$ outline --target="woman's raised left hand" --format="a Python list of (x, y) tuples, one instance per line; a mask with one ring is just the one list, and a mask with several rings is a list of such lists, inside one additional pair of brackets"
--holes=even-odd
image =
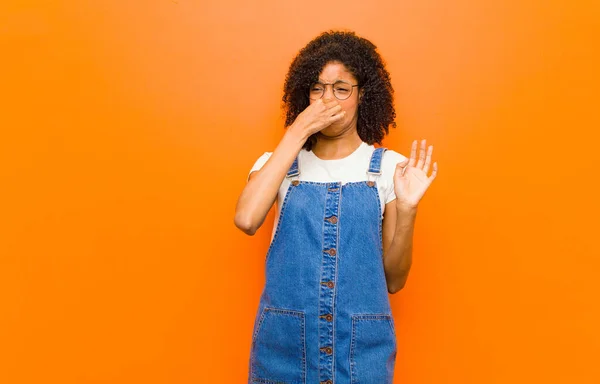
[(428, 176), (430, 168), (433, 149), (433, 146), (427, 147), (425, 138), (421, 143), (419, 150), (418, 159), (417, 154), (418, 141), (416, 139), (412, 145), (410, 158), (403, 161), (397, 164), (394, 176), (394, 189), (396, 196), (396, 207), (399, 209), (415, 209), (425, 193), (435, 178), (438, 170), (437, 162), (433, 163), (431, 175)]

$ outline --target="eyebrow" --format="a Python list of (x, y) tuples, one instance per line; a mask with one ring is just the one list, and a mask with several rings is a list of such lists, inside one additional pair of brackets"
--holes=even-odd
[[(333, 83), (335, 83), (339, 81), (346, 83), (351, 84), (351, 82), (346, 80), (341, 79), (337, 79), (332, 82)], [(322, 79), (318, 79), (318, 82), (321, 83), (328, 83)]]

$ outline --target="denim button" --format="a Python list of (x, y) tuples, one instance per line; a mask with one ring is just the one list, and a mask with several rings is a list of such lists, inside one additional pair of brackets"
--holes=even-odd
[(322, 350), (320, 351), (327, 353), (325, 354), (331, 355), (333, 351), (331, 347), (324, 347), (319, 349)]
[(337, 252), (336, 253), (336, 249), (332, 248), (333, 249), (330, 249), (326, 252), (331, 256), (335, 256)]
[(328, 380), (326, 381), (321, 381), (320, 384), (333, 384), (332, 380)]
[(367, 184), (369, 187), (373, 187), (375, 184), (376, 183), (372, 181), (368, 181)]
[(338, 220), (336, 216), (333, 216), (329, 218), (326, 220), (333, 224), (335, 224), (339, 221)]
[(294, 182), (293, 180), (291, 184), (294, 186), (296, 186), (300, 183), (299, 182), (298, 180), (294, 180)]

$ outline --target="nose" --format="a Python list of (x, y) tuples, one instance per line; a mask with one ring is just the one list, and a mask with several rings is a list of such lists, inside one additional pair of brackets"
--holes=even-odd
[(323, 99), (323, 101), (329, 101), (334, 99), (333, 89), (333, 85), (328, 84), (328, 85), (325, 86), (324, 93), (322, 97)]

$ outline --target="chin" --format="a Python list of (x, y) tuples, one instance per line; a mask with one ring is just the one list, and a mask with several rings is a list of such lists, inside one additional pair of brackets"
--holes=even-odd
[(328, 136), (336, 136), (343, 132), (345, 127), (343, 120), (342, 122), (337, 122), (320, 131), (323, 135)]

